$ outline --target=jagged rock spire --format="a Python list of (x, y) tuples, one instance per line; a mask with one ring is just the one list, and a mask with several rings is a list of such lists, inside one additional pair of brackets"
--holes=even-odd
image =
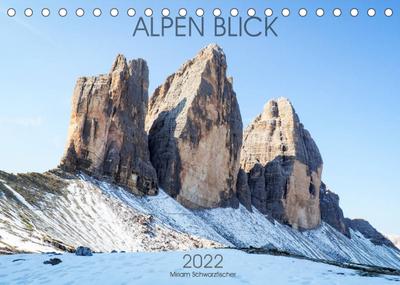
[(123, 55), (118, 55), (113, 63), (110, 73), (93, 77), (83, 77), (78, 79), (74, 92), (72, 102), (72, 111), (66, 150), (60, 166), (66, 171), (83, 171), (96, 177), (106, 178), (140, 193), (153, 194), (158, 193), (156, 174), (149, 160), (149, 153), (147, 145), (147, 135), (144, 129), (144, 122), (147, 111), (148, 99), (148, 68), (146, 62), (142, 59), (133, 60), (128, 62)]
[[(280, 98), (276, 100), (270, 100), (265, 106), (263, 111), (249, 126), (245, 131), (241, 156), (241, 166), (248, 175), (248, 183), (250, 188), (252, 204), (263, 213), (268, 214), (280, 221), (291, 225), (297, 228), (306, 229), (314, 228), (320, 224), (319, 191), (321, 182), (322, 164), (322, 158), (316, 145), (309, 133), (302, 125), (291, 103), (285, 98)], [(239, 194), (243, 191), (239, 188)]]
[(230, 81), (226, 75), (227, 66), (225, 54), (218, 45), (210, 45), (200, 51), (197, 56), (184, 64), (178, 71), (167, 78), (165, 83), (157, 88), (150, 101), (149, 112), (146, 121), (146, 128), (149, 132), (149, 145), (152, 163), (156, 169), (160, 185), (168, 193), (187, 207), (194, 208), (204, 207), (209, 208), (230, 205), (235, 197), (236, 179), (239, 168), (239, 155), (242, 142), (242, 123), (238, 103)]

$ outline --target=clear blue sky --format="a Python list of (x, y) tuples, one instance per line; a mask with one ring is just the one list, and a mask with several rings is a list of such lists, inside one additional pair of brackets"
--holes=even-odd
[[(20, 1), (0, 1), (0, 52), (2, 75), (0, 79), (1, 93), (0, 134), (0, 169), (12, 172), (42, 171), (56, 166), (63, 152), (70, 112), (70, 101), (76, 77), (108, 72), (116, 53), (123, 53), (129, 58), (143, 57), (147, 60), (150, 68), (151, 91), (186, 60), (195, 55), (199, 49), (214, 41), (224, 48), (227, 55), (230, 75), (234, 76), (234, 87), (237, 93), (245, 126), (260, 112), (267, 99), (283, 96), (291, 99), (302, 121), (317, 143), (324, 158), (323, 180), (341, 197), (341, 204), (346, 216), (366, 218), (382, 232), (400, 234), (400, 188), (397, 176), (400, 153), (400, 8), (396, 0), (322, 1), (225, 1), (159, 1), (155, 0), (137, 1)], [(164, 6), (171, 9), (173, 16), (181, 6), (187, 8), (193, 17), (195, 8), (204, 7), (209, 15), (214, 7), (221, 8), (225, 16), (232, 7), (238, 8), (242, 14), (250, 7), (256, 8), (259, 16), (266, 7), (291, 9), (292, 15), (288, 18), (279, 17), (276, 24), (279, 38), (217, 38), (211, 37), (177, 38), (173, 37), (159, 38), (131, 37), (135, 18), (127, 18), (125, 10), (131, 6), (137, 9), (137, 17), (147, 7), (153, 7), (157, 16)], [(312, 10), (319, 7), (329, 10), (323, 18), (317, 18), (311, 10), (311, 16), (300, 18), (295, 10), (302, 7)], [(71, 11), (79, 7), (87, 9), (102, 8), (103, 16), (95, 19), (88, 10), (83, 18), (75, 17)], [(69, 14), (64, 20), (56, 15), (56, 10), (61, 7), (69, 9)], [(116, 18), (109, 17), (108, 10), (113, 7), (121, 8), (120, 16)], [(4, 11), (10, 7), (17, 8), (17, 17), (7, 18)], [(44, 7), (50, 8), (52, 13), (48, 18), (39, 17), (39, 10)], [(382, 15), (386, 6), (395, 9), (395, 14), (390, 19)], [(344, 9), (342, 17), (334, 18), (330, 11), (336, 7)], [(360, 8), (360, 16), (353, 18), (347, 14), (351, 7)], [(25, 7), (34, 9), (34, 17), (25, 18), (22, 14)], [(373, 18), (366, 16), (366, 8), (377, 8), (377, 15)]]

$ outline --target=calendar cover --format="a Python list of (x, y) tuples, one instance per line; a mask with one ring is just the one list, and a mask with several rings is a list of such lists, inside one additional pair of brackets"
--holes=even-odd
[(400, 32), (400, 6), (397, 0), (376, 1), (345, 0), (323, 1), (299, 0), (244, 1), (164, 0), (109, 1), (61, 0), (2, 0), (0, 4), (1, 68), (0, 87), (0, 284), (305, 284), (397, 284), (400, 280), (400, 186), (397, 175), (400, 158)]

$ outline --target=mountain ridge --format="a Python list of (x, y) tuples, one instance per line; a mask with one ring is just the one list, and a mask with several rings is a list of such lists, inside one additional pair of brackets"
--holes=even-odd
[(72, 251), (78, 246), (87, 246), (96, 251), (153, 251), (224, 247), (251, 247), (275, 249), (313, 258), (400, 268), (400, 252), (392, 243), (365, 221), (346, 219), (339, 204), (339, 197), (322, 182), (322, 159), (317, 146), (301, 122), (290, 101), (286, 98), (270, 99), (261, 113), (244, 132), (232, 79), (227, 77), (226, 55), (218, 45), (209, 45), (188, 61), (159, 87), (148, 103), (148, 70), (146, 62), (142, 59), (127, 62), (124, 56), (118, 55), (112, 66), (110, 73), (78, 80), (73, 97), (70, 128), (65, 156), (61, 160), (60, 168), (46, 172), (13, 175), (0, 171), (0, 252), (14, 252)]

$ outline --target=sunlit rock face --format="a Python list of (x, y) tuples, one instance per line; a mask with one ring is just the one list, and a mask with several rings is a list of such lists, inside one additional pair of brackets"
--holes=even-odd
[(93, 77), (83, 77), (78, 79), (74, 92), (72, 102), (72, 111), (66, 150), (60, 165), (62, 169), (72, 172), (77, 171), (82, 171), (99, 178), (106, 178), (116, 183), (127, 187), (133, 191), (143, 194), (156, 194), (158, 190), (156, 173), (150, 162), (147, 135), (144, 128), (145, 117), (147, 112), (148, 100), (148, 68), (146, 62), (140, 59), (127, 62), (124, 56), (118, 55), (109, 73)]
[(263, 213), (267, 214), (281, 222), (286, 223), (300, 229), (309, 229), (317, 227), (320, 223), (321, 219), (319, 203), (319, 191), (321, 183), (322, 159), (318, 149), (308, 131), (304, 129), (291, 103), (285, 98), (268, 101), (263, 111), (245, 130), (241, 155), (241, 168), (248, 174), (248, 183), (250, 188), (252, 205)]
[(242, 141), (242, 122), (238, 104), (231, 80), (226, 77), (227, 64), (225, 55), (221, 48), (216, 45), (210, 45), (199, 52), (197, 56), (183, 65), (178, 71), (167, 78), (164, 84), (157, 88), (150, 100), (149, 111), (146, 121), (146, 128), (149, 133), (149, 145), (151, 156), (151, 161), (157, 172), (159, 184), (166, 192), (188, 208), (210, 208), (233, 205), (237, 201), (235, 193), (237, 176), (239, 169), (239, 158)]

